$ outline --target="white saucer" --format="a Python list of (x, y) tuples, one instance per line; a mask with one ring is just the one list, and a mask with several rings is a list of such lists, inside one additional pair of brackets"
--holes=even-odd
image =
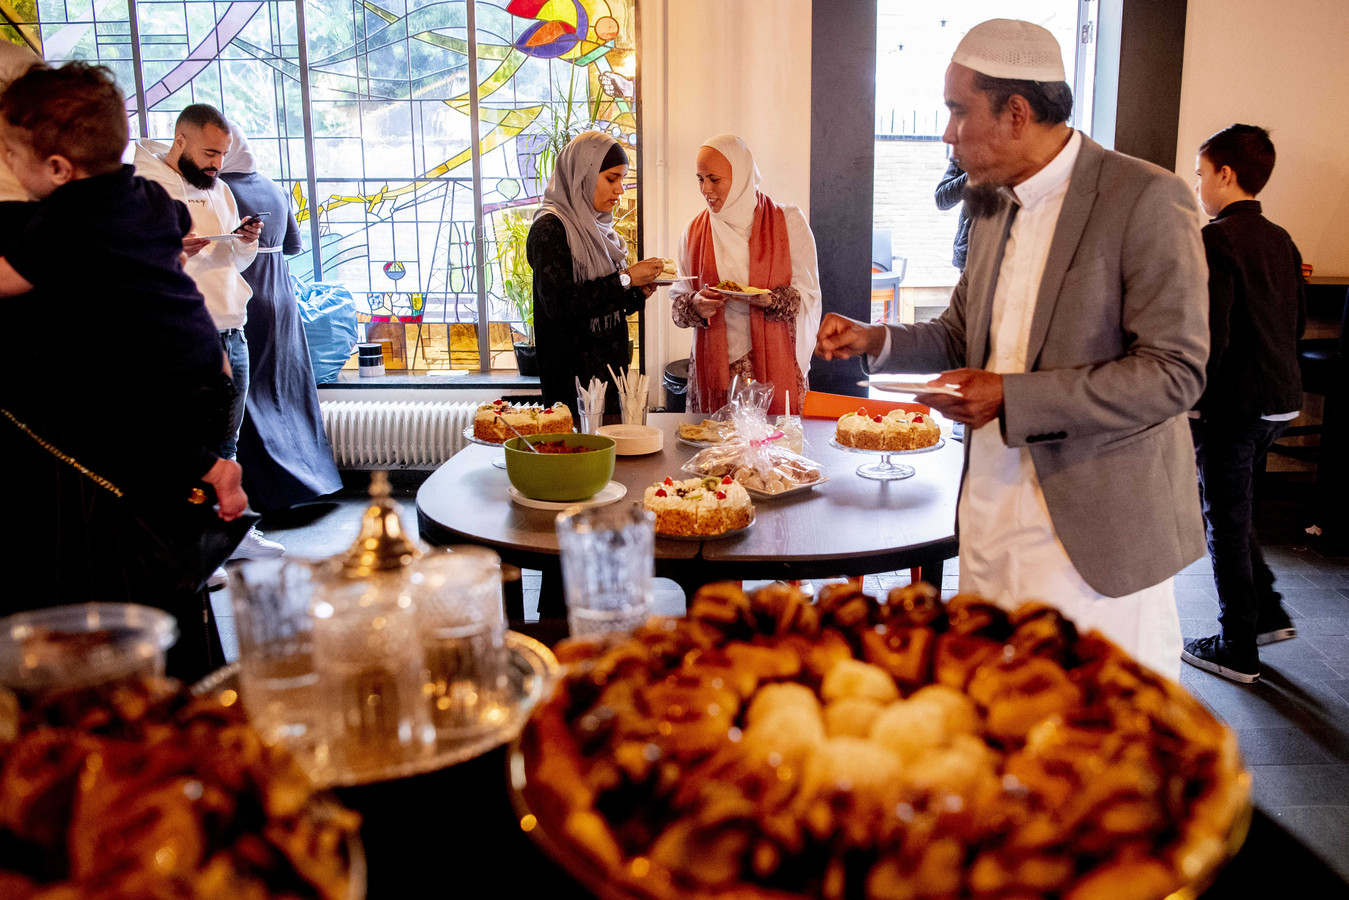
[(635, 424), (617, 424), (603, 426), (596, 430), (598, 434), (612, 438), (615, 442), (615, 454), (620, 456), (643, 455), (656, 452), (662, 449), (663, 441), (663, 432), (651, 426)]
[(508, 493), (512, 501), (519, 505), (529, 508), (552, 510), (564, 510), (574, 506), (585, 508), (602, 506), (614, 503), (626, 496), (627, 490), (626, 485), (611, 480), (606, 486), (590, 498), (585, 500), (560, 502), (537, 500), (526, 497), (513, 486), (508, 486)]

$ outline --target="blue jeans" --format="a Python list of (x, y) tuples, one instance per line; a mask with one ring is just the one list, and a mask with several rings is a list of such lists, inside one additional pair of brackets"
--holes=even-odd
[(243, 327), (220, 332), (222, 346), (231, 366), (234, 394), (230, 409), (229, 429), (226, 437), (220, 444), (218, 455), (224, 459), (235, 460), (237, 453), (237, 442), (243, 418), (249, 380), (249, 365), (248, 348)]
[(1265, 562), (1253, 526), (1253, 490), (1254, 468), (1289, 423), (1257, 420), (1233, 423), (1189, 420), (1195, 448), (1201, 501), (1206, 522), (1208, 550), (1212, 561), (1220, 608), (1219, 619), (1223, 641), (1241, 652), (1255, 652), (1258, 621), (1274, 622), (1284, 617), (1280, 596), (1274, 589), (1274, 576)]

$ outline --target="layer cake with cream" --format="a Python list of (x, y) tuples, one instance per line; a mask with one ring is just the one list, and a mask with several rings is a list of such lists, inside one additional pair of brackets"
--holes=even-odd
[(742, 485), (729, 476), (721, 477), (705, 476), (676, 481), (670, 478), (647, 488), (643, 498), (644, 508), (655, 513), (657, 518), (655, 529), (657, 533), (682, 537), (713, 536), (749, 526), (754, 517), (754, 509), (748, 493)]
[(560, 402), (549, 408), (534, 406), (515, 406), (502, 399), (479, 406), (474, 416), (473, 433), (475, 439), (493, 443), (503, 443), (518, 434), (527, 435), (546, 433), (568, 433), (573, 431), (573, 420), (569, 408)]
[(888, 451), (901, 451), (921, 449), (935, 445), (941, 436), (939, 427), (930, 415), (896, 409), (883, 414), (869, 414), (866, 408), (862, 407), (841, 417), (838, 421), (835, 440), (841, 445), (858, 449)]

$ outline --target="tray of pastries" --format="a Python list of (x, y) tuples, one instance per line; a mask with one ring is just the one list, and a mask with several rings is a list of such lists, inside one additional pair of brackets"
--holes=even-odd
[(878, 601), (851, 584), (829, 585), (812, 604), (796, 588), (778, 583), (748, 594), (732, 583), (704, 587), (693, 599), (686, 619), (654, 618), (631, 634), (603, 642), (563, 642), (557, 654), (568, 670), (550, 701), (538, 708), (513, 748), (510, 785), (522, 827), (579, 881), (601, 897), (742, 900), (976, 898), (1080, 900), (1136, 900), (1195, 896), (1239, 846), (1250, 820), (1249, 780), (1232, 733), (1178, 685), (1144, 668), (1096, 632), (1083, 634), (1047, 605), (1027, 604), (1009, 614), (975, 597), (959, 596), (944, 604), (926, 584), (900, 588)]
[(0, 689), (0, 897), (12, 900), (195, 898), (199, 900), (361, 900), (366, 890), (364, 859), (358, 837), (359, 817), (316, 790), (288, 752), (265, 744), (247, 723), (236, 693), (195, 698), (175, 681), (139, 677), (49, 696), (21, 709), (13, 694)]

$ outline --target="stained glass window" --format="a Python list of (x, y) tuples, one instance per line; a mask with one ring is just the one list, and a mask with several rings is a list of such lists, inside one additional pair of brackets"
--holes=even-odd
[[(531, 216), (556, 153), (569, 138), (590, 127), (608, 130), (623, 142), (635, 162), (637, 134), (635, 95), (635, 0), (77, 0), (40, 0), (28, 7), (1, 0), (9, 14), (6, 37), (29, 40), (50, 62), (81, 58), (108, 64), (127, 96), (133, 134), (169, 141), (178, 111), (194, 101), (215, 105), (246, 133), (261, 170), (286, 188), (307, 244), (290, 268), (303, 281), (341, 282), (362, 302), (373, 320), (410, 323), (439, 337), (422, 350), (409, 344), (409, 359), (420, 365), (449, 366), (451, 334), (474, 335), (478, 322), (507, 323), (523, 334), (522, 312), (507, 301), (500, 262), (511, 253), (503, 218)], [(636, 165), (618, 223), (636, 253)], [(497, 326), (493, 346), (508, 350), (511, 327)], [(481, 203), (484, 265), (475, 252)], [(460, 353), (453, 364), (477, 369), (479, 360)], [(476, 105), (478, 134), (476, 178), (473, 110)]]

